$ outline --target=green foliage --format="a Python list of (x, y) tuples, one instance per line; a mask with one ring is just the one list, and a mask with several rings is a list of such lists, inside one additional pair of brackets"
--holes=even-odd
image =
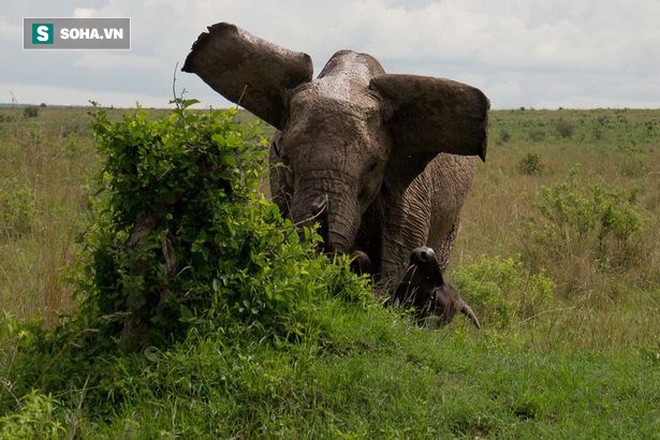
[(543, 169), (543, 165), (541, 162), (541, 156), (538, 154), (528, 153), (519, 161), (518, 165), (518, 169), (521, 173), (529, 175), (537, 175), (542, 173)]
[(575, 183), (560, 183), (548, 188), (544, 187), (533, 205), (534, 210), (523, 230), (522, 241), (523, 253), (526, 263), (538, 270), (545, 269), (558, 285), (558, 291), (566, 298), (576, 297), (585, 300), (593, 299), (590, 305), (601, 304), (629, 296), (637, 289), (646, 289), (655, 285), (660, 275), (656, 262), (656, 242), (648, 236), (649, 213), (642, 207), (637, 190), (610, 189), (599, 185), (582, 186)]
[(555, 288), (554, 282), (543, 273), (532, 274), (524, 268), (520, 257), (513, 258), (491, 257), (482, 256), (478, 262), (461, 266), (454, 273), (453, 280), (457, 287), (464, 295), (467, 302), (474, 310), (485, 327), (493, 327), (504, 328), (538, 314), (547, 304), (553, 295)]
[(20, 400), (18, 410), (12, 414), (0, 418), (0, 438), (7, 439), (53, 439), (64, 438), (66, 435), (66, 431), (62, 422), (57, 416), (57, 411), (59, 402), (50, 395), (46, 396), (38, 393), (35, 389)]
[(313, 243), (318, 237), (308, 231), (308, 240), (302, 243), (290, 221), (282, 219), (277, 209), (257, 191), (258, 178), (264, 159), (264, 141), (248, 128), (233, 121), (234, 111), (192, 112), (184, 108), (196, 101), (180, 101), (183, 106), (169, 116), (151, 122), (143, 110), (128, 114), (118, 123), (111, 123), (102, 109), (93, 114), (93, 128), (101, 151), (107, 158), (103, 171), (103, 199), (98, 222), (87, 236), (88, 252), (92, 257), (86, 268), (83, 286), (83, 314), (87, 316), (113, 316), (101, 339), (107, 340), (122, 333), (122, 344), (130, 350), (148, 343), (160, 344), (185, 331), (191, 324), (206, 324), (209, 329), (229, 325), (237, 319), (248, 327), (264, 328), (270, 336), (284, 336), (299, 332), (293, 310), (301, 297), (313, 296), (345, 276), (327, 264), (324, 257), (314, 254)]
[(33, 118), (38, 117), (39, 113), (39, 107), (35, 106), (27, 106), (23, 108), (23, 116), (26, 118)]
[(534, 215), (530, 219), (530, 227), (527, 233), (533, 242), (542, 247), (545, 254), (553, 258), (572, 252), (579, 247), (588, 246), (592, 258), (605, 268), (617, 268), (632, 264), (640, 258), (638, 244), (641, 232), (647, 220), (647, 214), (638, 206), (637, 191), (628, 192), (618, 189), (609, 189), (596, 185), (591, 188), (590, 194), (586, 194), (573, 185), (566, 183), (561, 183), (549, 188), (543, 188), (540, 197), (534, 205)]
[(40, 322), (32, 322), (24, 320), (18, 320), (10, 313), (5, 310), (3, 310), (0, 316), (0, 344), (10, 341), (14, 342), (19, 347), (28, 347), (38, 338), (43, 335), (43, 331), (40, 325)]

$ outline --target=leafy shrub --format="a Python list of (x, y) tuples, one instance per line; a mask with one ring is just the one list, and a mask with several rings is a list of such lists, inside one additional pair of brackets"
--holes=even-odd
[(459, 267), (453, 275), (453, 281), (485, 326), (507, 327), (519, 320), (531, 317), (539, 312), (551, 297), (555, 288), (554, 282), (543, 273), (532, 274), (524, 267), (520, 257), (510, 258), (482, 256), (478, 262)]
[(642, 229), (647, 217), (645, 213), (637, 205), (636, 192), (627, 193), (620, 189), (610, 190), (597, 185), (592, 187), (591, 197), (585, 196), (574, 187), (564, 182), (551, 188), (543, 188), (540, 199), (534, 205), (535, 211), (547, 222), (543, 222), (545, 237), (555, 237), (558, 232), (562, 235), (568, 229), (574, 229), (579, 239), (595, 232), (598, 239), (599, 250), (605, 247), (605, 239), (612, 239), (628, 242), (634, 239)]
[(521, 173), (529, 175), (536, 175), (541, 174), (543, 170), (543, 166), (541, 162), (541, 158), (539, 154), (529, 153), (519, 161), (518, 165), (518, 169)]
[(35, 106), (27, 106), (23, 108), (23, 114), (25, 118), (31, 118), (38, 117), (39, 111), (39, 107)]
[(561, 118), (555, 122), (555, 128), (558, 134), (563, 138), (572, 138), (574, 131), (574, 127), (572, 123), (562, 118)]
[(502, 130), (500, 133), (499, 138), (502, 143), (506, 143), (509, 142), (512, 136), (510, 132), (507, 130)]
[(4, 417), (0, 417), (0, 438), (8, 439), (47, 438), (56, 439), (65, 436), (66, 432), (62, 422), (56, 416), (56, 412), (59, 402), (51, 396), (41, 395), (34, 390), (21, 399), (19, 409), (14, 413)]
[(645, 259), (642, 232), (648, 216), (638, 204), (636, 191), (629, 192), (619, 189), (609, 189), (596, 185), (587, 190), (581, 189), (573, 184), (561, 183), (549, 188), (543, 188), (540, 197), (534, 204), (534, 210), (524, 234), (526, 256), (535, 267), (548, 268), (557, 280), (563, 277), (572, 278), (566, 282), (566, 290), (590, 290), (597, 282), (598, 278), (607, 273), (614, 274), (638, 264)]
[(197, 101), (187, 99), (172, 115), (150, 122), (143, 110), (127, 115), (118, 123), (111, 123), (102, 109), (93, 113), (93, 128), (101, 151), (107, 158), (104, 166), (99, 219), (87, 235), (87, 251), (90, 256), (80, 287), (84, 317), (110, 316), (103, 339), (107, 341), (120, 335), (121, 346), (130, 350), (149, 344), (162, 344), (196, 323), (215, 327), (240, 322), (249, 327), (267, 328), (269, 335), (290, 334), (296, 318), (294, 310), (300, 296), (313, 295), (338, 283), (342, 284), (341, 293), (363, 294), (360, 283), (350, 287), (353, 278), (344, 276), (346, 264), (331, 268), (324, 257), (314, 253), (315, 232), (307, 231), (307, 240), (303, 244), (290, 221), (282, 219), (277, 208), (258, 192), (259, 173), (263, 167), (266, 143), (254, 131), (233, 121), (235, 111), (191, 112), (184, 107)]

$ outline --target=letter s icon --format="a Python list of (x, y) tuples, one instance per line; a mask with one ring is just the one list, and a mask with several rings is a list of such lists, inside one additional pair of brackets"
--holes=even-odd
[(46, 26), (37, 26), (37, 32), (39, 35), (35, 38), (40, 41), (45, 42), (49, 40), (49, 36), (48, 32), (49, 28)]

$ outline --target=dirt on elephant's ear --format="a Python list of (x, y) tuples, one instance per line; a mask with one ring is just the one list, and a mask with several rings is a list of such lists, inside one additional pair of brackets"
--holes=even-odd
[(312, 61), (309, 55), (284, 48), (257, 37), (230, 23), (218, 23), (208, 27), (208, 32), (200, 34), (187, 57), (183, 66), (182, 71), (196, 74), (214, 90), (231, 101), (240, 105), (278, 129), (282, 128), (285, 112), (284, 92), (311, 80), (313, 73)]

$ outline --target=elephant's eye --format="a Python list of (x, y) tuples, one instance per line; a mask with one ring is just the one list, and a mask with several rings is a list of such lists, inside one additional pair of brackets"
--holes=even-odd
[(373, 172), (376, 168), (378, 164), (379, 163), (375, 161), (371, 163), (368, 169), (369, 174), (370, 173)]

